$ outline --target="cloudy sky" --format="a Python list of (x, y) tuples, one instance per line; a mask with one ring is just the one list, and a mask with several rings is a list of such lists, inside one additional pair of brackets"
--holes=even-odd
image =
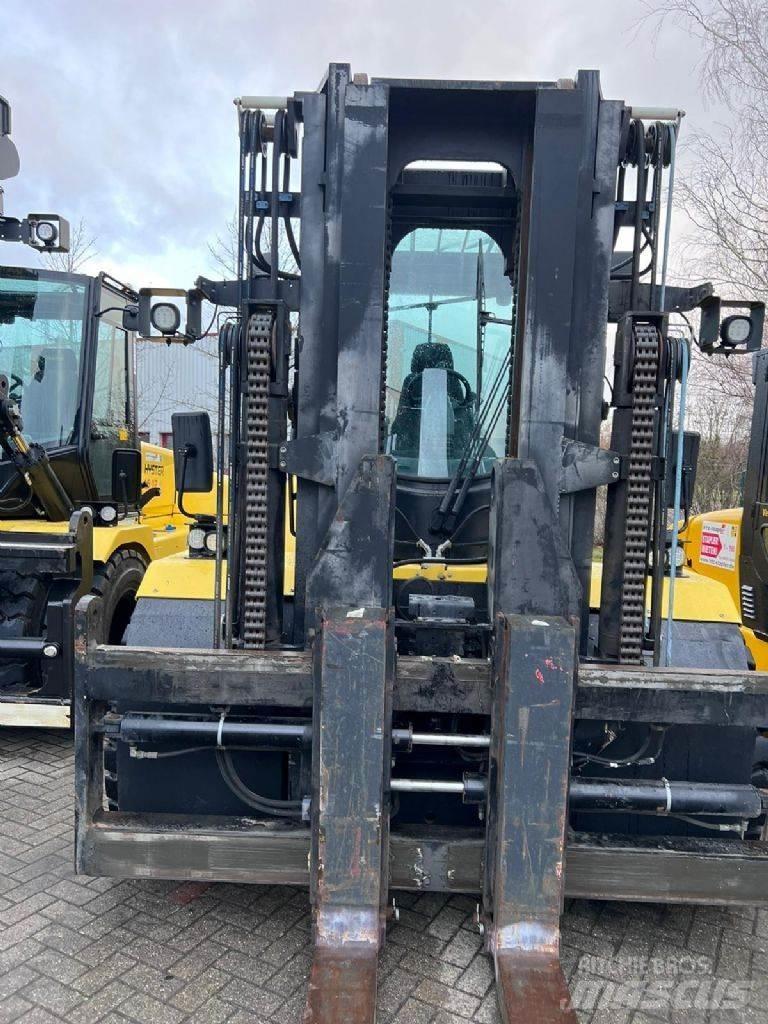
[(75, 223), (83, 217), (99, 251), (90, 268), (107, 270), (135, 285), (190, 285), (198, 273), (214, 271), (207, 245), (223, 232), (234, 208), (236, 164), (236, 120), (232, 99), (239, 94), (286, 94), (316, 86), (330, 60), (350, 62), (353, 70), (371, 75), (505, 79), (554, 79), (573, 76), (579, 68), (600, 68), (604, 95), (637, 104), (679, 106), (687, 111), (686, 133), (719, 115), (702, 100), (697, 78), (699, 42), (671, 23), (655, 33), (642, 0), (311, 0), (42, 0), (0, 0), (0, 91), (13, 106), (13, 137), (21, 155), (21, 174), (6, 183), (6, 212), (58, 211)]

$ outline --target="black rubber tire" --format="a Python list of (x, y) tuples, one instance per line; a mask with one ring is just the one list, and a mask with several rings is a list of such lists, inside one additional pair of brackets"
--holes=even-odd
[[(48, 586), (42, 578), (29, 576), (9, 570), (0, 573), (0, 639), (40, 636), (45, 610)], [(26, 691), (30, 687), (39, 686), (39, 674), (36, 664), (28, 665), (23, 661), (2, 661), (0, 665), (0, 691), (13, 693)]]
[[(118, 549), (106, 563), (95, 565), (92, 592), (103, 599), (101, 642), (120, 645), (135, 604), (135, 596), (147, 567), (146, 555), (135, 549)], [(48, 588), (47, 582), (39, 577), (31, 577), (12, 571), (0, 572), (0, 637), (38, 636), (42, 634)], [(8, 661), (0, 664), (0, 692), (26, 692), (41, 685), (38, 665), (34, 663), (25, 665), (24, 661)]]
[(148, 563), (143, 553), (135, 549), (124, 548), (115, 552), (107, 562), (94, 567), (94, 574), (91, 592), (102, 597), (101, 634), (98, 638), (99, 642), (115, 645), (121, 644), (135, 604), (135, 596), (145, 573)]
[[(94, 569), (92, 592), (102, 597), (101, 635), (96, 638), (101, 642), (115, 645), (121, 644), (135, 604), (135, 596), (147, 567), (147, 560), (142, 553), (134, 549), (120, 549), (105, 563)], [(109, 810), (118, 810), (117, 760), (115, 744), (107, 740), (104, 749), (105, 790)]]
[[(146, 569), (146, 560), (140, 551), (130, 548), (120, 548), (109, 561), (94, 568), (91, 594), (98, 594), (102, 602), (101, 635), (96, 638), (102, 643), (121, 644), (133, 610), (136, 604), (135, 596)], [(110, 810), (115, 812), (118, 808), (117, 745), (109, 740), (104, 743), (104, 794)]]

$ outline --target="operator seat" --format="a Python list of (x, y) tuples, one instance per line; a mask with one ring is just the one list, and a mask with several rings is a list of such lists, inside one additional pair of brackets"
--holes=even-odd
[(404, 379), (396, 415), (392, 423), (391, 434), (396, 437), (394, 454), (412, 458), (418, 458), (420, 440), (421, 418), (422, 374), (429, 369), (443, 369), (448, 371), (446, 387), (449, 401), (451, 426), (448, 441), (448, 456), (452, 458), (458, 457), (473, 427), (475, 397), (465, 379), (454, 370), (453, 354), (448, 344), (441, 342), (422, 342), (415, 347), (411, 362), (411, 371)]

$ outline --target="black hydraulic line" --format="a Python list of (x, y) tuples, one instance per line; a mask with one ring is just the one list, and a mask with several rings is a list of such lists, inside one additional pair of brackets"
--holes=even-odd
[(637, 178), (632, 270), (630, 287), (629, 304), (630, 309), (636, 309), (637, 293), (640, 274), (639, 259), (643, 225), (642, 220), (645, 206), (646, 192), (646, 157), (644, 128), (641, 121), (635, 121), (636, 135), (636, 158)]
[(118, 738), (127, 743), (152, 743), (168, 741), (226, 746), (276, 747), (280, 749), (302, 748), (311, 742), (312, 729), (310, 724), (237, 721), (225, 716), (215, 719), (193, 719), (127, 714), (120, 719)]
[[(633, 262), (633, 254), (630, 255), (614, 266), (612, 266), (610, 271), (611, 275), (627, 266)], [(650, 246), (648, 241), (646, 238), (640, 250), (640, 255)]]
[(749, 785), (700, 783), (683, 781), (645, 780), (573, 779), (569, 791), (569, 805), (572, 810), (612, 811), (662, 814), (682, 814), (753, 819), (759, 817), (763, 811), (762, 799), (759, 790)]
[(225, 461), (225, 424), (227, 376), (231, 361), (231, 352), (234, 342), (233, 338), (237, 329), (233, 321), (226, 321), (219, 332), (218, 345), (219, 376), (218, 387), (216, 492), (216, 549), (214, 575), (213, 630), (213, 649), (220, 649), (222, 632), (221, 611), (222, 592), (221, 579), (223, 558), (224, 514), (224, 483), (226, 474)]
[(396, 506), (395, 509), (395, 514), (400, 516), (416, 540), (417, 541), (423, 540), (418, 533), (405, 513), (401, 509)]
[[(301, 265), (300, 254), (293, 230), (290, 213), (286, 213), (283, 219), (284, 226), (287, 240), (297, 267), (300, 270)], [(287, 194), (290, 190), (290, 154), (286, 152), (283, 159), (283, 192)]]
[(278, 110), (275, 115), (274, 125), (272, 161), (270, 222), (271, 226), (270, 249), (271, 280), (272, 284), (273, 298), (277, 300), (279, 292), (279, 223), (280, 158), (283, 142), (284, 111)]
[(285, 801), (268, 798), (256, 793), (247, 786), (236, 771), (230, 755), (226, 750), (216, 749), (216, 760), (223, 780), (228, 787), (240, 800), (260, 813), (278, 817), (301, 818), (302, 814), (301, 801)]
[[(105, 731), (113, 738), (132, 745), (180, 742), (194, 745), (180, 751), (168, 751), (170, 755), (218, 747), (222, 749), (271, 749), (288, 750), (305, 748), (312, 743), (312, 724), (299, 722), (287, 723), (244, 721), (233, 720), (225, 713), (216, 718), (202, 719), (129, 713), (122, 716), (118, 723), (105, 723)], [(460, 747), (488, 747), (488, 736), (481, 734), (428, 733), (415, 732), (411, 727), (392, 729), (392, 746), (398, 747), (418, 745)], [(21, 644), (28, 642), (20, 639)]]
[[(254, 258), (257, 265), (262, 272), (268, 275), (271, 273), (270, 265), (263, 253), (261, 247), (261, 241), (265, 219), (265, 214), (262, 207), (260, 210), (256, 228), (254, 244)], [(260, 204), (266, 204), (267, 184), (268, 168), (266, 156), (262, 154), (259, 200)]]
[[(654, 763), (662, 751), (667, 727), (651, 726), (644, 740), (636, 751), (629, 755), (612, 758), (604, 752), (605, 748), (597, 754), (581, 751), (573, 751), (573, 760), (579, 762), (578, 767), (588, 763), (615, 768), (644, 763)], [(649, 754), (654, 734), (656, 738), (655, 749)]]
[(256, 152), (258, 141), (258, 120), (255, 112), (248, 112), (248, 144), (249, 162), (247, 212), (247, 223), (245, 244), (246, 248), (246, 281), (245, 296), (246, 300), (250, 300), (251, 294), (251, 285), (253, 274), (253, 224), (255, 200)]
[(651, 215), (652, 253), (650, 289), (650, 308), (654, 310), (656, 303), (657, 271), (659, 224), (660, 220), (663, 162), (664, 135), (665, 127), (662, 123), (656, 122), (656, 141), (655, 158), (652, 182), (652, 197), (653, 207)]
[(459, 535), (466, 525), (473, 517), (482, 512), (490, 510), (490, 504), (487, 503), (476, 507), (469, 512), (454, 529), (451, 535), (448, 539), (452, 544), (457, 536)]
[[(619, 165), (618, 171), (616, 193), (616, 209), (619, 204), (624, 202), (625, 185), (626, 177), (626, 163), (622, 160)], [(620, 223), (616, 217), (614, 223), (612, 249), (616, 246), (620, 230)]]
[[(700, 783), (696, 782), (659, 780), (642, 780), (572, 779), (569, 788), (569, 810), (614, 812), (676, 817), (731, 818), (750, 821), (759, 818), (763, 812), (763, 802), (759, 789), (749, 785)], [(391, 779), (392, 790), (398, 792), (442, 793), (458, 795), (468, 802), (477, 802), (487, 794), (488, 777), (466, 776), (461, 780)]]
[[(653, 665), (660, 665), (661, 649), (660, 641), (662, 610), (663, 584), (665, 564), (667, 512), (666, 473), (660, 471), (655, 486), (655, 509), (653, 533), (653, 568), (652, 575), (649, 637), (653, 646)], [(662, 414), (662, 426), (663, 448), (659, 445), (659, 455), (665, 459), (671, 443), (674, 411), (674, 398), (678, 361), (678, 345), (668, 339), (666, 346), (666, 384)], [(669, 572), (676, 571), (673, 558), (671, 558)]]

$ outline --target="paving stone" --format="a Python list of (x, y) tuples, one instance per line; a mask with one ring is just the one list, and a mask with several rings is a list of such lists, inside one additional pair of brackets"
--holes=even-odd
[(482, 998), (493, 983), (493, 970), (491, 958), (478, 954), (456, 983), (456, 988)]
[(0, 1024), (11, 1024), (11, 1022), (16, 1021), (27, 1012), (34, 1009), (33, 1005), (28, 1001), (17, 994), (11, 994), (0, 999)]
[(414, 999), (408, 999), (407, 1001), (393, 1019), (393, 1024), (431, 1024), (435, 1017), (436, 1012), (435, 1007)]
[(430, 979), (423, 979), (414, 992), (414, 996), (423, 1001), (466, 1017), (471, 1017), (479, 1007), (480, 1003), (479, 999), (468, 994), (459, 992), (449, 986), (441, 984)]
[(113, 981), (79, 1004), (65, 1016), (68, 1024), (91, 1024), (95, 1021), (100, 1021), (108, 1014), (127, 1004), (135, 996), (135, 992), (126, 985), (118, 981)]
[(146, 994), (140, 993), (133, 993), (120, 1007), (120, 1012), (133, 1021), (139, 1022), (139, 1024), (180, 1024), (184, 1019), (184, 1015), (181, 1011)]
[(39, 977), (23, 989), (20, 994), (32, 1003), (38, 1005), (62, 1017), (82, 1000), (80, 994), (68, 986), (51, 978)]
[[(311, 960), (311, 921), (307, 892), (294, 887), (213, 884), (190, 890), (190, 900), (178, 882), (84, 878), (74, 875), (71, 863), (72, 739), (58, 734), (23, 730), (0, 733), (0, 998), (0, 1024), (300, 1024)], [(562, 962), (575, 994), (580, 984), (596, 986), (597, 996), (615, 996), (633, 976), (651, 982), (660, 966), (679, 980), (696, 978), (704, 985), (746, 986), (738, 1009), (677, 1010), (669, 1003), (639, 1008), (593, 1005), (578, 1008), (579, 1024), (768, 1024), (768, 911), (750, 908), (684, 907), (568, 900), (563, 921)], [(434, 893), (399, 893), (400, 922), (391, 926), (380, 958), (379, 1017), (382, 1024), (500, 1024), (491, 960), (483, 954), (474, 921), (477, 898)]]

